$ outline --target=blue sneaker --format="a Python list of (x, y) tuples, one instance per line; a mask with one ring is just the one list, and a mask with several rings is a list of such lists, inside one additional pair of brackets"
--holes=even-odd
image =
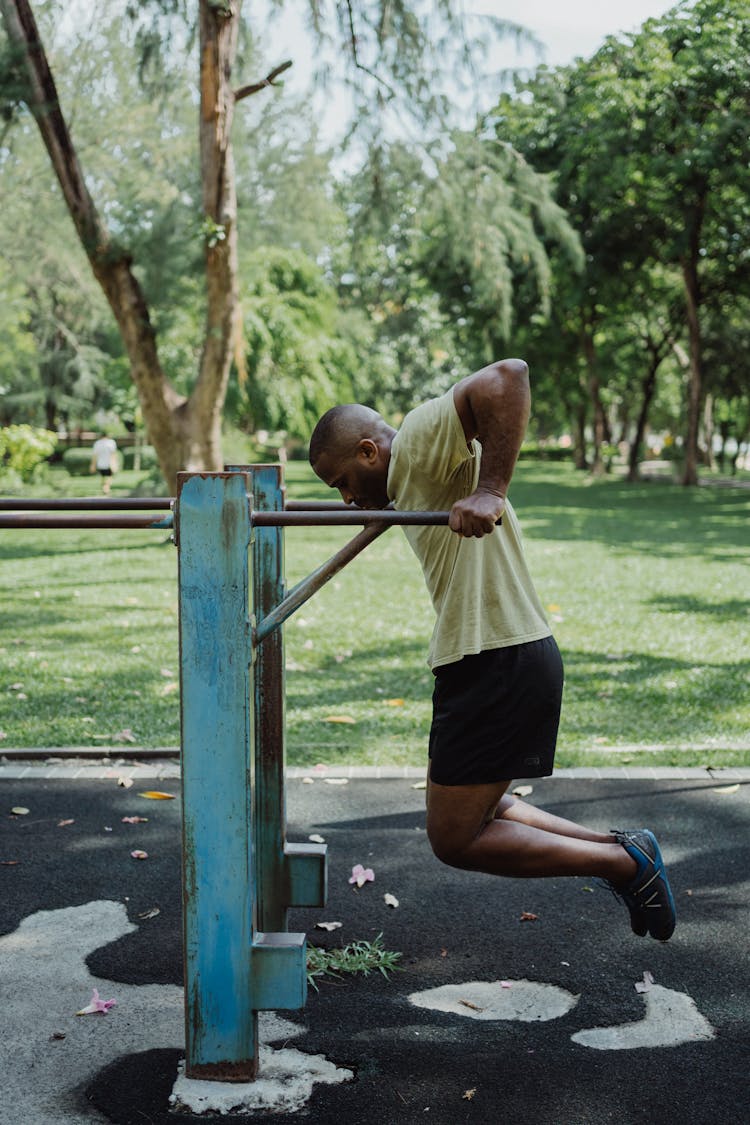
[(605, 881), (614, 894), (626, 904), (629, 909), (633, 933), (643, 937), (648, 933), (657, 940), (666, 941), (673, 935), (676, 922), (675, 905), (660, 849), (654, 834), (649, 829), (611, 829), (615, 839), (638, 864), (638, 872), (630, 884), (616, 885), (609, 881)]

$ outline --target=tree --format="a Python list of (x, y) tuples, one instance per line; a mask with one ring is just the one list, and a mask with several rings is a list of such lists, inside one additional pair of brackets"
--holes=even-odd
[[(215, 469), (221, 466), (220, 419), (240, 329), (237, 205), (232, 130), (236, 104), (243, 99), (270, 87), (289, 64), (280, 62), (258, 81), (237, 84), (234, 74), (241, 28), (241, 0), (199, 0), (197, 7), (199, 130), (202, 226), (205, 275), (205, 324), (194, 384), (182, 393), (167, 375), (157, 344), (157, 333), (131, 245), (97, 207), (67, 120), (29, 0), (0, 0), (0, 10), (12, 53), (11, 83), (6, 83), (6, 99), (25, 101), (35, 118), (81, 244), (116, 319), (140, 399), (146, 425), (168, 485), (173, 486), (178, 469)], [(432, 73), (422, 65), (431, 47), (422, 21), (407, 4), (368, 0), (355, 11), (351, 5), (331, 6), (335, 17), (318, 2), (310, 6), (318, 32), (336, 30), (357, 74), (374, 78), (379, 107), (391, 103), (398, 85), (416, 105), (429, 112), (438, 104)], [(136, 21), (145, 59), (162, 58), (159, 19), (173, 15), (178, 20), (183, 44), (189, 41), (189, 10), (181, 3), (153, 0), (126, 8)], [(456, 31), (457, 23), (450, 0), (441, 0), (437, 8), (446, 42)]]
[(607, 302), (612, 283), (654, 264), (680, 272), (689, 358), (686, 419), (684, 483), (697, 483), (698, 443), (704, 377), (702, 328), (712, 285), (739, 295), (747, 284), (748, 261), (743, 249), (750, 233), (750, 164), (748, 160), (747, 121), (750, 110), (750, 3), (746, 0), (700, 0), (678, 5), (659, 20), (650, 20), (636, 35), (609, 39), (593, 57), (559, 73), (542, 75), (531, 87), (534, 105), (501, 105), (500, 123), (518, 127), (520, 135), (516, 141), (540, 169), (558, 168), (558, 201), (569, 210), (583, 238), (591, 268), (589, 281), (599, 301)]

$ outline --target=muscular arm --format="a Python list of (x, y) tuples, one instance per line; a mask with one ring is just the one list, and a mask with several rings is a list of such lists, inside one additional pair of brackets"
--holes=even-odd
[(477, 437), (483, 446), (478, 488), (469, 496), (453, 505), (450, 517), (450, 527), (462, 535), (479, 537), (492, 531), (505, 506), (505, 498), (527, 425), (530, 407), (530, 393), (527, 363), (519, 359), (506, 359), (490, 365), (463, 380), (454, 387), (454, 402), (468, 443)]

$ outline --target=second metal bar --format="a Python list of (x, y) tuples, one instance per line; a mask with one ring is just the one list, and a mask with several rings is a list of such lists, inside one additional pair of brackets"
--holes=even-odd
[[(389, 525), (382, 522), (377, 524), (373, 523), (366, 527), (339, 551), (293, 588), (290, 592), (276, 607), (266, 614), (256, 627), (255, 640), (256, 646), (278, 627), (374, 540), (386, 531)], [(253, 513), (255, 523), (258, 513)]]

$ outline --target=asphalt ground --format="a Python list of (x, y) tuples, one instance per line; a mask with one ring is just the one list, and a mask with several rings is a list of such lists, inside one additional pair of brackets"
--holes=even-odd
[[(373, 1123), (533, 1121), (539, 1125), (594, 1125), (639, 1122), (745, 1125), (750, 1121), (748, 899), (750, 880), (750, 783), (711, 779), (603, 780), (557, 777), (534, 781), (529, 801), (594, 828), (650, 825), (662, 843), (678, 907), (678, 929), (668, 944), (631, 935), (626, 908), (588, 879), (506, 880), (448, 869), (432, 857), (424, 831), (424, 795), (411, 780), (351, 780), (344, 785), (292, 780), (288, 786), (289, 840), (321, 834), (329, 846), (329, 903), (324, 909), (291, 911), (290, 930), (305, 930), (314, 944), (330, 946), (382, 936), (385, 948), (402, 952), (401, 970), (386, 979), (378, 973), (321, 984), (303, 1011), (282, 1014), (298, 1027), (289, 1045), (353, 1072), (348, 1082), (314, 1086), (307, 1105), (295, 1112), (223, 1116), (222, 1121)], [(178, 1125), (196, 1118), (171, 1111), (168, 1102), (182, 1054), (182, 991), (179, 782), (141, 780), (128, 789), (117, 785), (116, 770), (110, 778), (0, 780), (0, 1059), (0, 1123), (7, 1125), (114, 1122), (124, 1125)], [(492, 1018), (473, 982), (503, 982), (506, 996), (520, 996), (526, 980), (562, 989), (570, 1008), (555, 1018)], [(411, 996), (448, 984), (459, 985), (451, 1012), (417, 1006)], [(571, 1038), (585, 1029), (620, 1028), (618, 1049), (600, 1049)], [(90, 999), (92, 982), (117, 1004), (106, 1015), (74, 1016)], [(376, 878), (358, 890), (347, 882), (355, 863), (372, 869)], [(146, 788), (169, 789), (178, 799), (154, 802), (137, 795)], [(636, 991), (645, 971), (652, 975), (657, 991)], [(343, 922), (330, 934), (314, 927), (322, 920)], [(532, 999), (530, 1015), (543, 1016), (543, 1002)], [(122, 823), (131, 815), (148, 816), (148, 823)], [(654, 1046), (626, 1046), (645, 1037), (657, 1041)], [(130, 858), (135, 848), (148, 852), (146, 861)], [(384, 903), (386, 891), (398, 898), (398, 908)]]

